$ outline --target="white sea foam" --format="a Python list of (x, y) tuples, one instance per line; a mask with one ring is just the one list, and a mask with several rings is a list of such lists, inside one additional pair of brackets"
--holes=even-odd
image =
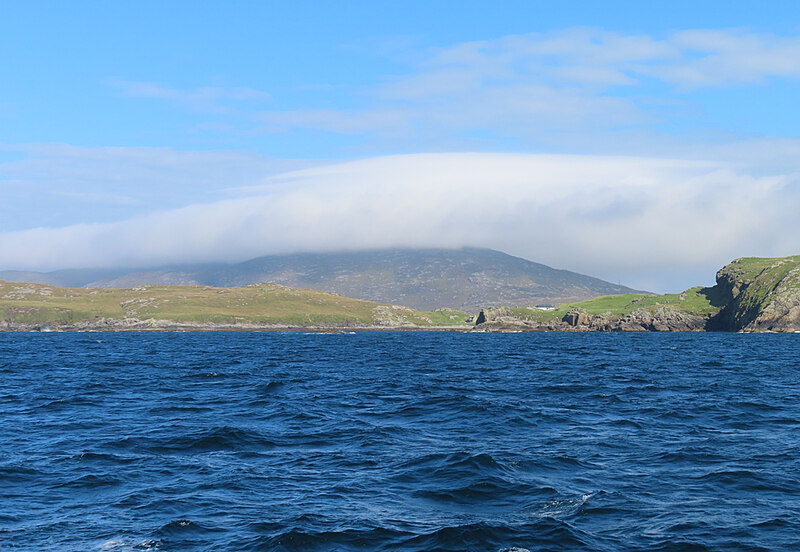
[(146, 540), (142, 541), (137, 544), (133, 544), (120, 540), (109, 540), (98, 546), (98, 550), (113, 552), (132, 552), (135, 550), (159, 550), (159, 545), (158, 541), (150, 540)]
[(548, 501), (537, 510), (530, 515), (536, 517), (557, 517), (564, 514), (568, 515), (574, 513), (591, 498), (598, 494), (598, 490), (578, 496), (571, 498)]

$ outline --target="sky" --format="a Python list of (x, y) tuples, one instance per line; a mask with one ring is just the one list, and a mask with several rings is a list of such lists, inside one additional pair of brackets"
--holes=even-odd
[(233, 262), (271, 253), (398, 247), (489, 247), (539, 262), (660, 293), (713, 283), (714, 271), (735, 257), (798, 255), (800, 246), (800, 3), (792, 1), (739, 2), (524, 1), (202, 2), (57, 2), (8, 0), (0, 6), (0, 269), (31, 270), (117, 266), (140, 267), (207, 261)]

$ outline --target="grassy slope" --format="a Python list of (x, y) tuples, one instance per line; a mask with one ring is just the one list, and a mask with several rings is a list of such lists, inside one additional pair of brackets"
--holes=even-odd
[(768, 258), (746, 257), (734, 260), (723, 268), (723, 271), (729, 271), (736, 274), (742, 280), (748, 281), (755, 280), (764, 270), (768, 269), (774, 265), (780, 263), (779, 271), (784, 275), (790, 270), (800, 265), (800, 255), (777, 258)]
[(565, 314), (574, 309), (582, 309), (591, 315), (606, 314), (623, 316), (637, 309), (643, 308), (654, 310), (661, 306), (670, 306), (690, 313), (702, 315), (715, 315), (720, 309), (714, 288), (694, 287), (680, 294), (653, 295), (645, 294), (631, 294), (602, 296), (586, 301), (561, 305), (557, 309), (549, 311), (526, 308), (514, 308), (510, 309), (515, 316), (523, 320), (546, 321), (554, 319), (561, 319)]
[(120, 319), (127, 318), (168, 320), (177, 322), (309, 325), (346, 323), (373, 324), (376, 318), (388, 318), (404, 324), (414, 324), (422, 326), (455, 325), (465, 322), (467, 315), (456, 311), (439, 311), (425, 313), (402, 307), (393, 307), (366, 301), (352, 299), (314, 290), (296, 289), (273, 284), (261, 284), (237, 288), (218, 288), (206, 286), (152, 286), (127, 289), (74, 289), (35, 284), (23, 284), (0, 282), (0, 320), (31, 324), (69, 324), (106, 318)]

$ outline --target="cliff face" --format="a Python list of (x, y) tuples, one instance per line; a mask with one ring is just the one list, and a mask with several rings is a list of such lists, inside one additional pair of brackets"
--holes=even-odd
[(718, 322), (722, 328), (732, 331), (800, 331), (800, 256), (775, 259), (745, 258), (737, 259), (720, 270), (716, 275), (717, 285), (725, 298), (726, 305), (718, 315)]

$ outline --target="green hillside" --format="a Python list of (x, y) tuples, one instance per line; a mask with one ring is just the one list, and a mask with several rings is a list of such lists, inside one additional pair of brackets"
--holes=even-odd
[(86, 289), (64, 288), (38, 284), (0, 282), (0, 320), (9, 326), (58, 326), (93, 325), (122, 320), (148, 320), (165, 321), (181, 324), (317, 326), (370, 326), (393, 327), (411, 326), (432, 327), (465, 324), (467, 317), (466, 313), (442, 310), (426, 313), (407, 308), (342, 297), (332, 294), (313, 290), (297, 289), (275, 284), (261, 284), (235, 288), (219, 288), (207, 286), (152, 286), (123, 289)]
[(568, 313), (575, 310), (585, 311), (589, 315), (601, 315), (622, 316), (627, 315), (638, 309), (645, 309), (653, 311), (664, 306), (679, 309), (685, 312), (705, 316), (712, 316), (718, 313), (721, 308), (715, 298), (718, 291), (714, 288), (693, 287), (680, 294), (627, 294), (603, 296), (584, 301), (564, 304), (552, 310), (544, 310), (533, 308), (508, 308), (514, 315), (523, 320), (542, 321), (562, 318)]

